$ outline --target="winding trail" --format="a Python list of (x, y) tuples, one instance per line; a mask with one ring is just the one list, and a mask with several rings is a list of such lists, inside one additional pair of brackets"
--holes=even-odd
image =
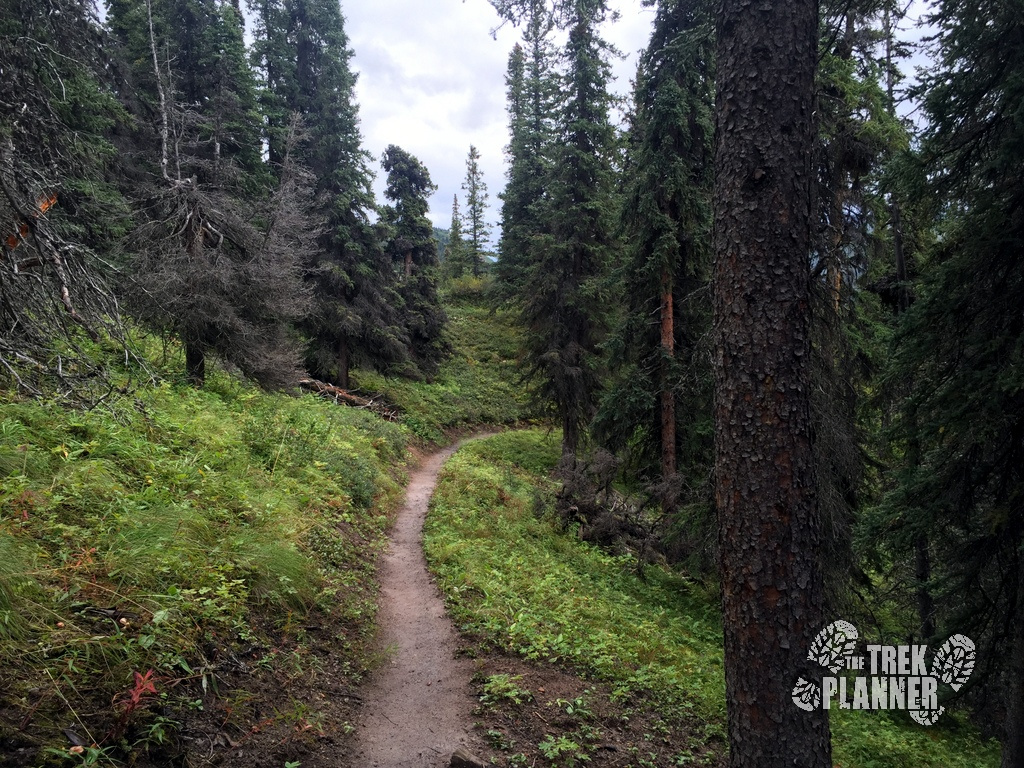
[(456, 658), (458, 635), (446, 614), (441, 596), (427, 571), (422, 549), (422, 527), (441, 466), (464, 441), (428, 456), (409, 478), (405, 501), (394, 526), (390, 548), (381, 562), (380, 577), (382, 588), (378, 643), (388, 652), (388, 659), (363, 688), (364, 709), (357, 727), (353, 766), (386, 768), (446, 766), (453, 751), (468, 742), (468, 732), (472, 722), (471, 712), (476, 703), (469, 691), (473, 665), (468, 659)]

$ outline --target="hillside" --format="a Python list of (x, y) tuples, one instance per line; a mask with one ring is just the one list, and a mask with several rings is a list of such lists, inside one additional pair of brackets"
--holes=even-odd
[(472, 304), (449, 306), (454, 352), (431, 384), (390, 380), (358, 371), (363, 389), (384, 393), (404, 412), (400, 424), (308, 395), (266, 394), (219, 370), (210, 371), (204, 390), (172, 382), (180, 360), (165, 360), (167, 382), (109, 398), (90, 410), (74, 409), (54, 399), (26, 400), (4, 392), (0, 414), (0, 649), (6, 671), (0, 683), (0, 751), (12, 765), (62, 764), (167, 765), (186, 759), (193, 765), (229, 752), (250, 765), (278, 766), (317, 753), (336, 756), (347, 742), (360, 682), (378, 660), (371, 642), (376, 612), (375, 562), (385, 543), (413, 445), (469, 423), (514, 421), (525, 413), (510, 375), (515, 339), (504, 317)]
[[(366, 674), (383, 660), (372, 642), (378, 598), (375, 569), (412, 455), (473, 425), (521, 423), (530, 413), (515, 374), (517, 335), (505, 313), (490, 310), (472, 292), (448, 301), (453, 353), (432, 381), (409, 381), (356, 370), (360, 392), (386, 398), (403, 414), (397, 425), (366, 411), (335, 405), (312, 396), (266, 395), (217, 370), (202, 390), (168, 382), (110, 399), (89, 411), (6, 394), (0, 422), (0, 569), (0, 653), (7, 661), (0, 712), (0, 744), (9, 764), (202, 765), (230, 759), (256, 766), (347, 765)], [(727, 755), (718, 587), (653, 564), (640, 568), (630, 551), (609, 552), (580, 541), (574, 528), (564, 529), (552, 514), (559, 433), (542, 428), (508, 433), (466, 446), (443, 468), (427, 525), (425, 550), (476, 670), (473, 691), (480, 704), (467, 726), (494, 765), (723, 765)], [(998, 764), (998, 744), (981, 741), (961, 715), (929, 730), (880, 713), (833, 715), (835, 762), (845, 768), (971, 767)]]

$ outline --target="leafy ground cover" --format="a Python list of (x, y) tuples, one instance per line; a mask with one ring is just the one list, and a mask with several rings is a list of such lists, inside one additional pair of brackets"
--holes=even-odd
[[(573, 531), (560, 531), (550, 512), (553, 487), (546, 474), (558, 459), (558, 436), (539, 429), (506, 433), (467, 445), (447, 463), (437, 487), (425, 533), (425, 549), (454, 617), (482, 657), (479, 679), (480, 727), (495, 747), (494, 759), (501, 765), (578, 765), (583, 763), (642, 766), (721, 764), (725, 750), (724, 682), (717, 594), (681, 576), (652, 565), (639, 572), (632, 556), (614, 556), (578, 540)], [(900, 714), (844, 712), (833, 718), (834, 763), (845, 768), (939, 768), (999, 765), (999, 747), (995, 742), (982, 742), (961, 717), (945, 715), (938, 726), (921, 727)], [(576, 688), (562, 678), (552, 699), (550, 684), (530, 683), (549, 666), (578, 673)]]
[(166, 384), (109, 400), (89, 411), (71, 410), (56, 402), (9, 400), (0, 404), (0, 659), (0, 752), (11, 765), (76, 764), (168, 764), (188, 752), (190, 766), (231, 755), (248, 766), (278, 766), (318, 751), (333, 751), (348, 729), (355, 687), (367, 667), (374, 612), (373, 555), (385, 545), (388, 515), (399, 498), (405, 431), (366, 413), (303, 397), (264, 394), (241, 385), (223, 373), (214, 373), (204, 392)]

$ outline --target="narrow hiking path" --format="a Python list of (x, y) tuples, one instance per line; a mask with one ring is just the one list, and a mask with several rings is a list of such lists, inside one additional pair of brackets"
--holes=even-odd
[(387, 659), (363, 689), (364, 708), (357, 725), (353, 766), (377, 766), (381, 768), (445, 766), (454, 750), (468, 742), (475, 701), (469, 689), (473, 668), (471, 660), (456, 658), (458, 634), (445, 612), (443, 601), (428, 572), (422, 549), (422, 528), (440, 468), (465, 440), (426, 457), (410, 476), (404, 503), (393, 528), (391, 545), (380, 567), (381, 597), (378, 644), (387, 651)]

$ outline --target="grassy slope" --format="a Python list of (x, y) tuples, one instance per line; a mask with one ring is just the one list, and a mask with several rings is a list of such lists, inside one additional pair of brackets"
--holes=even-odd
[[(53, 403), (11, 401), (0, 404), (0, 650), (5, 675), (0, 680), (0, 751), (28, 766), (44, 762), (166, 759), (183, 747), (174, 735), (214, 706), (225, 744), (247, 740), (262, 705), (261, 730), (282, 732), (286, 741), (297, 723), (346, 728), (343, 722), (328, 723), (297, 691), (321, 662), (309, 626), (323, 624), (338, 631), (329, 641), (332, 672), (355, 683), (366, 664), (364, 642), (374, 617), (371, 554), (384, 546), (388, 512), (398, 500), (405, 439), (403, 431), (370, 415), (313, 399), (262, 394), (217, 373), (204, 392), (166, 385), (113, 399), (89, 412), (72, 411)], [(69, 751), (73, 740), (83, 742), (80, 755)], [(254, 691), (241, 696), (231, 690), (248, 686)], [(260, 688), (275, 689), (261, 700)]]
[[(90, 412), (71, 410), (56, 402), (23, 401), (0, 391), (0, 660), (6, 673), (0, 680), (0, 754), (16, 755), (16, 764), (163, 762), (187, 750), (197, 760), (189, 741), (211, 740), (211, 753), (243, 747), (249, 764), (279, 765), (299, 756), (310, 766), (312, 743), (346, 731), (348, 708), (337, 705), (372, 662), (367, 646), (375, 611), (373, 555), (386, 544), (387, 519), (399, 498), (408, 438), (442, 441), (447, 430), (470, 424), (516, 422), (527, 413), (524, 390), (515, 384), (516, 337), (505, 314), (480, 307), (478, 289), (449, 306), (453, 355), (430, 384), (359, 373), (364, 388), (382, 391), (404, 411), (401, 426), (314, 398), (263, 394), (215, 370), (203, 392), (169, 384), (113, 398)], [(83, 743), (76, 755), (70, 738)]]
[(450, 320), (449, 335), (454, 351), (431, 383), (384, 377), (371, 371), (361, 370), (353, 374), (361, 391), (380, 393), (403, 410), (402, 422), (416, 437), (435, 442), (443, 441), (446, 431), (468, 425), (488, 424), (501, 425), (514, 423), (529, 417), (528, 392), (519, 381), (519, 370), (516, 358), (519, 346), (519, 335), (506, 311), (492, 311), (472, 296), (451, 300), (447, 308)]
[[(724, 734), (724, 681), (717, 597), (682, 578), (650, 566), (641, 581), (630, 558), (614, 557), (557, 530), (548, 514), (551, 486), (545, 475), (558, 457), (557, 437), (535, 430), (500, 435), (464, 447), (445, 467), (434, 498), (425, 539), (426, 551), (458, 623), (466, 630), (528, 658), (568, 663), (586, 674), (610, 683), (623, 698), (640, 695), (671, 719), (691, 718), (703, 723), (704, 738), (713, 746)], [(833, 719), (835, 765), (845, 768), (964, 768), (999, 765), (998, 744), (980, 742), (973, 730), (948, 713), (938, 725), (926, 729), (901, 716), (845, 711)]]

